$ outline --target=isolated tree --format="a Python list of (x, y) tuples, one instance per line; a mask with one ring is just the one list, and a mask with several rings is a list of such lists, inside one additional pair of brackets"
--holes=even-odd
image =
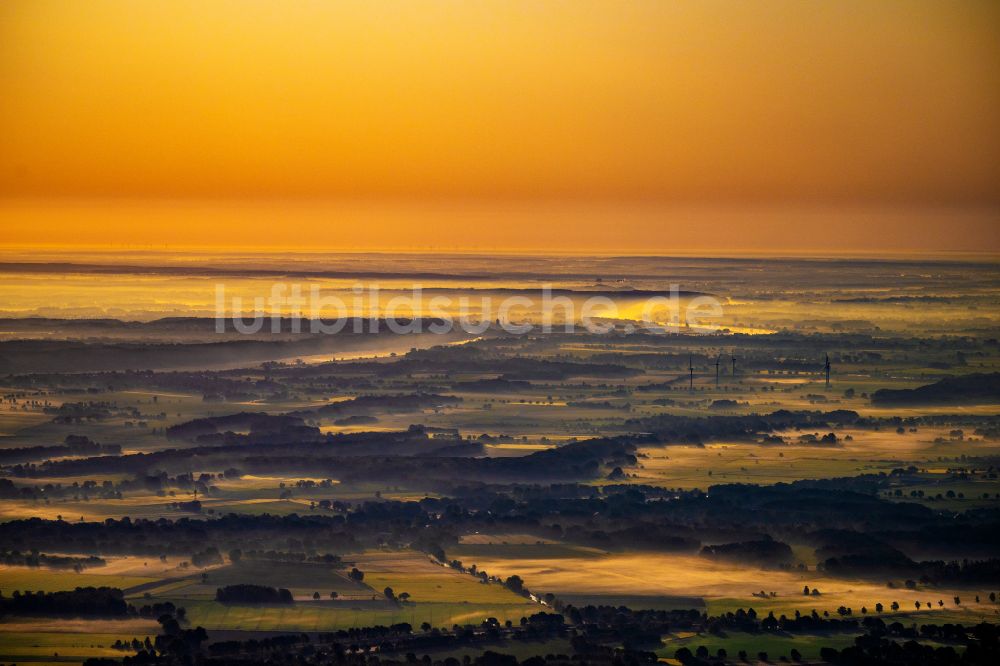
[(520, 577), (516, 575), (512, 575), (506, 579), (505, 584), (507, 588), (514, 592), (520, 594), (523, 590), (523, 581)]
[(331, 600), (333, 600), (337, 599), (339, 595), (337, 591), (331, 591), (329, 595)]
[(883, 610), (883, 605), (880, 603), (876, 603), (875, 607), (876, 613), (882, 614)]
[(313, 599), (315, 600), (319, 600), (320, 598), (320, 593), (317, 591), (315, 591), (313, 595)]

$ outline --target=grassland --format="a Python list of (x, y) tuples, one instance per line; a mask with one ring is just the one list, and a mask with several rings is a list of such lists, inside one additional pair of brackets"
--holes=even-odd
[(819, 661), (820, 648), (827, 647), (841, 649), (854, 643), (854, 634), (813, 634), (797, 635), (749, 634), (738, 632), (730, 632), (724, 637), (707, 634), (676, 634), (664, 637), (665, 646), (656, 650), (658, 656), (667, 660), (671, 663), (679, 663), (672, 657), (679, 648), (687, 647), (693, 654), (699, 646), (705, 646), (714, 657), (720, 649), (726, 650), (728, 660), (738, 661), (738, 653), (742, 650), (746, 651), (752, 663), (758, 661), (757, 655), (762, 652), (768, 654), (768, 661), (778, 661), (780, 657), (788, 657), (793, 649), (797, 649), (805, 661)]
[(236, 629), (250, 631), (323, 631), (407, 622), (417, 628), (425, 621), (436, 627), (450, 628), (455, 624), (476, 624), (489, 617), (516, 622), (538, 610), (538, 606), (523, 602), (519, 604), (489, 604), (465, 603), (460, 601), (412, 603), (397, 606), (378, 601), (302, 601), (290, 606), (238, 605), (225, 605), (212, 601), (184, 601), (190, 621), (209, 630)]
[[(808, 291), (802, 302), (776, 293), (734, 302), (726, 314), (735, 331), (795, 330), (829, 336), (799, 336), (787, 351), (743, 338), (666, 336), (661, 340), (578, 336), (550, 339), (505, 337), (474, 351), (557, 361), (627, 363), (644, 371), (634, 375), (542, 375), (501, 394), (462, 391), (462, 382), (493, 378), (502, 371), (465, 371), (457, 354), (454, 372), (369, 372), (350, 366), (345, 374), (333, 366), (296, 377), (290, 367), (246, 368), (219, 378), (252, 387), (281, 385), (282, 390), (260, 389), (256, 398), (222, 403), (205, 400), (200, 391), (158, 391), (154, 386), (127, 390), (41, 388), (37, 398), (53, 405), (91, 399), (116, 403), (115, 416), (94, 422), (59, 423), (36, 407), (0, 405), (0, 447), (52, 445), (70, 434), (84, 434), (104, 444), (120, 444), (127, 454), (195, 445), (165, 438), (164, 427), (202, 417), (245, 411), (288, 412), (359, 396), (432, 390), (463, 398), (456, 406), (421, 412), (379, 413), (376, 425), (337, 426), (328, 419), (310, 420), (327, 433), (400, 431), (415, 423), (461, 430), (462, 436), (492, 435), (483, 439), (486, 456), (523, 456), (577, 439), (636, 432), (629, 419), (660, 415), (699, 417), (773, 412), (780, 409), (822, 411), (846, 408), (872, 417), (1000, 413), (1000, 403), (893, 408), (873, 406), (867, 396), (881, 388), (912, 388), (948, 374), (997, 369), (996, 346), (982, 345), (964, 366), (947, 346), (922, 339), (907, 349), (934, 347), (933, 354), (894, 350), (882, 340), (876, 364), (835, 359), (860, 354), (831, 335), (843, 317), (869, 318), (859, 330), (907, 331), (926, 323), (951, 334), (948, 316), (970, 317), (959, 307), (944, 306), (932, 318), (906, 306), (824, 304)], [(108, 566), (80, 573), (0, 567), (0, 590), (61, 590), (87, 584), (121, 587), (133, 605), (168, 600), (186, 608), (191, 626), (204, 626), (211, 634), (321, 631), (404, 622), (447, 628), (490, 618), (514, 621), (546, 608), (505, 589), (435, 563), (424, 554), (403, 549), (416, 532), (382, 525), (369, 534), (360, 523), (349, 523), (368, 549), (390, 542), (393, 548), (344, 554), (343, 567), (245, 560), (205, 569), (181, 566), (186, 558), (109, 557)], [(807, 570), (769, 571), (682, 554), (629, 552), (627, 543), (605, 550), (526, 534), (468, 533), (446, 546), (447, 556), (497, 576), (519, 575), (534, 593), (553, 593), (566, 603), (624, 605), (637, 609), (697, 609), (713, 615), (751, 606), (761, 615), (818, 612), (836, 617), (839, 606), (871, 612), (882, 602), (888, 616), (906, 623), (997, 621), (1000, 605), (985, 603), (989, 589), (889, 589), (881, 581), (832, 579), (817, 571), (815, 550), (777, 531)], [(630, 483), (685, 489), (732, 483), (767, 484), (885, 472), (912, 465), (922, 470), (888, 498), (950, 511), (999, 507), (1000, 482), (979, 472), (962, 479), (952, 469), (965, 459), (1000, 456), (1000, 442), (951, 435), (949, 427), (921, 427), (917, 430), (837, 428), (838, 446), (812, 446), (795, 443), (805, 431), (780, 432), (792, 444), (776, 446), (718, 440), (704, 445), (645, 446), (625, 479), (607, 479), (607, 470), (573, 479), (598, 485)], [(211, 480), (199, 515), (169, 506), (192, 495), (129, 490), (124, 499), (3, 500), (0, 521), (32, 517), (100, 522), (108, 518), (210, 518), (229, 512), (246, 515), (335, 514), (309, 505), (322, 499), (356, 502), (421, 499), (450, 492), (444, 483), (427, 484), (417, 475), (371, 480), (333, 479), (328, 486), (299, 487), (296, 482), (327, 480), (272, 472)], [(115, 640), (156, 634), (159, 627), (149, 621), (20, 620), (0, 622), (0, 661), (79, 661), (90, 656), (123, 656), (108, 647)], [(678, 647), (726, 649), (732, 660), (739, 651), (767, 652), (772, 662), (794, 649), (815, 661), (821, 646), (842, 647), (854, 641), (851, 635), (752, 635), (732, 632), (727, 636), (670, 634), (659, 654), (669, 659)], [(220, 604), (214, 600), (218, 586), (249, 583), (290, 589), (295, 599), (291, 605)], [(527, 657), (542, 653), (573, 653), (568, 641), (561, 639), (538, 644), (515, 641), (431, 654), (435, 658), (477, 656), (488, 648)], [(567, 514), (518, 523), (517, 530), (530, 531), (533, 525), (589, 526), (588, 514)], [(740, 356), (740, 374), (723, 373), (719, 387), (707, 359), (730, 352)], [(124, 479), (111, 472), (99, 477), (13, 478), (18, 486)], [(819, 346), (829, 343), (836, 362), (832, 387), (821, 379)], [(168, 467), (167, 474), (217, 472), (197, 458)], [(274, 534), (273, 549), (312, 552), (308, 541)], [(692, 352), (696, 361), (694, 390), (687, 390), (685, 357)], [(344, 576), (351, 565), (366, 573), (362, 584)], [(388, 587), (408, 600), (397, 604), (382, 593)], [(801, 594), (805, 585), (822, 591), (817, 597)], [(140, 427), (131, 410), (151, 417)], [(887, 611), (894, 600), (902, 605), (899, 612)], [(712, 402), (734, 400), (723, 410)]]
[[(629, 470), (636, 482), (681, 489), (706, 488), (712, 485), (727, 483), (767, 484), (883, 472), (913, 464), (939, 467), (941, 458), (953, 458), (968, 453), (969, 445), (960, 441), (948, 441), (947, 428), (924, 428), (917, 432), (904, 432), (843, 429), (836, 432), (841, 441), (838, 446), (793, 445), (771, 446), (737, 442), (717, 442), (701, 446), (648, 447), (641, 449), (638, 468)], [(955, 503), (967, 509), (984, 491), (993, 494), (1000, 492), (1000, 480), (963, 488), (967, 501)], [(999, 455), (1000, 447), (997, 443), (976, 444), (978, 455)], [(792, 441), (803, 432), (782, 433)], [(979, 503), (998, 505), (1000, 500), (990, 499)]]
[(430, 562), (426, 555), (411, 552), (397, 553), (368, 552), (355, 557), (356, 564), (365, 574), (365, 583), (378, 591), (390, 586), (397, 595), (405, 592), (411, 595), (412, 602), (453, 602), (457, 600), (484, 605), (523, 605), (525, 599), (496, 584), (485, 584), (472, 577)]
[[(119, 634), (81, 633), (71, 634), (59, 632), (14, 632), (0, 631), (0, 661), (36, 663), (42, 662), (71, 663), (80, 663), (88, 658), (95, 657), (119, 658), (130, 653), (110, 647), (117, 640), (132, 640), (133, 636)], [(156, 629), (152, 629), (148, 635), (155, 638)]]
[[(516, 622), (540, 608), (497, 584), (483, 584), (473, 577), (431, 562), (426, 555), (412, 551), (367, 551), (345, 556), (344, 560), (366, 572), (363, 583), (356, 583), (345, 576), (342, 568), (310, 563), (287, 563), (243, 560), (237, 563), (202, 571), (189, 572), (180, 579), (165, 577), (162, 585), (145, 586), (134, 594), (135, 601), (145, 601), (147, 593), (152, 600), (169, 600), (187, 609), (190, 621), (207, 629), (258, 631), (322, 631), (405, 622), (418, 626), (427, 621), (437, 627), (449, 628), (455, 624), (477, 623), (489, 617)], [(219, 586), (246, 583), (288, 588), (296, 599), (294, 605), (262, 605), (222, 604), (214, 601), (215, 591)], [(382, 594), (385, 587), (392, 587), (396, 595), (407, 592), (412, 598), (404, 603), (393, 603)], [(338, 596), (332, 600), (329, 593), (336, 591)]]
[(81, 663), (89, 657), (107, 657), (120, 658), (126, 653), (114, 649), (110, 646), (117, 640), (154, 638), (160, 629), (156, 622), (149, 620), (128, 620), (30, 619), (12, 620), (8, 619), (0, 623), (0, 662), (9, 662), (41, 664), (48, 663)]
[(314, 593), (318, 591), (323, 599), (328, 598), (331, 591), (346, 599), (371, 599), (373, 592), (370, 588), (350, 580), (338, 570), (328, 565), (312, 563), (291, 563), (257, 560), (244, 560), (237, 563), (207, 570), (189, 572), (181, 580), (167, 579), (162, 587), (154, 587), (143, 590), (154, 595), (168, 593), (172, 598), (185, 599), (214, 599), (217, 588), (229, 585), (244, 584), (254, 584), (289, 589), (297, 599), (312, 599)]
[(98, 587), (103, 586), (114, 587), (123, 589), (156, 581), (155, 577), (114, 574), (105, 573), (101, 568), (85, 570), (81, 573), (67, 571), (22, 567), (0, 566), (0, 590), (5, 594), (9, 594), (16, 590), (23, 591), (42, 591), (49, 592), (91, 586)]
[[(685, 608), (705, 606), (711, 615), (753, 607), (758, 612), (792, 613), (827, 612), (835, 616), (838, 608), (844, 606), (859, 612), (863, 606), (874, 612), (875, 604), (881, 602), (887, 610), (895, 600), (903, 611), (923, 616), (957, 612), (969, 621), (994, 617), (999, 607), (985, 601), (988, 591), (961, 589), (888, 589), (885, 585), (870, 581), (834, 579), (812, 570), (768, 571), (710, 560), (699, 556), (657, 553), (591, 554), (585, 556), (525, 558), (514, 550), (523, 546), (493, 546), (492, 558), (480, 549), (477, 559), (464, 558), (466, 566), (473, 564), (493, 575), (519, 575), (533, 592), (552, 593), (565, 600), (652, 608)], [(804, 585), (821, 590), (821, 596), (803, 596)], [(955, 608), (951, 597), (958, 595), (964, 600), (961, 608)], [(975, 604), (972, 597), (980, 593), (983, 603)], [(920, 602), (924, 610), (917, 612), (913, 604)], [(767, 598), (753, 595), (762, 591), (767, 592)], [(943, 609), (937, 605), (938, 599), (946, 602)]]

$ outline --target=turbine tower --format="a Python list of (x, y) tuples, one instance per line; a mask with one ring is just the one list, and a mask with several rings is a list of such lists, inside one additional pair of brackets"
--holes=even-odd
[(693, 373), (694, 371), (692, 357), (689, 353), (689, 390), (693, 392)]
[(735, 381), (736, 369), (736, 359), (735, 355), (731, 355), (732, 369), (732, 373)]
[(826, 354), (824, 370), (825, 370), (825, 376), (826, 388), (829, 389), (830, 387), (830, 380), (831, 366), (829, 356), (830, 355)]
[(716, 387), (719, 388), (720, 374), (720, 369), (721, 351), (717, 357), (715, 364), (716, 370)]

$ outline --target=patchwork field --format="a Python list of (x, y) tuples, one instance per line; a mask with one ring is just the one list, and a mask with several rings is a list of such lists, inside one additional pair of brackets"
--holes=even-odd
[[(514, 621), (539, 610), (538, 606), (496, 584), (484, 584), (472, 577), (431, 562), (425, 554), (412, 551), (368, 551), (344, 557), (345, 565), (337, 568), (321, 564), (242, 560), (238, 563), (204, 570), (191, 570), (179, 577), (164, 576), (161, 584), (144, 585), (133, 593), (136, 602), (168, 600), (186, 608), (191, 623), (208, 629), (255, 631), (320, 631), (406, 622), (418, 627), (425, 622), (437, 627), (449, 628), (455, 624), (475, 624), (489, 617)], [(224, 604), (214, 601), (217, 587), (246, 583), (290, 589), (295, 600), (294, 605)], [(358, 583), (346, 578), (344, 567), (356, 566), (364, 572), (364, 582)], [(404, 602), (392, 602), (382, 594), (385, 587), (391, 587), (397, 597), (405, 592), (411, 596)]]
[(244, 584), (264, 585), (289, 589), (297, 600), (312, 600), (314, 593), (319, 592), (322, 598), (327, 599), (332, 591), (345, 599), (371, 599), (373, 593), (369, 587), (351, 581), (339, 570), (327, 565), (311, 563), (291, 563), (257, 560), (241, 560), (240, 562), (206, 570), (192, 570), (185, 574), (182, 580), (167, 579), (163, 587), (150, 587), (143, 590), (156, 596), (166, 593), (173, 599), (214, 599), (217, 588), (229, 585)]
[[(111, 644), (166, 633), (164, 666), (209, 662), (214, 641), (244, 663), (263, 661), (370, 666), (372, 654), (388, 666), (458, 659), (470, 666), (498, 666), (490, 650), (526, 659), (553, 654), (546, 666), (641, 664), (631, 647), (654, 648), (668, 662), (679, 648), (710, 650), (712, 663), (785, 663), (795, 651), (814, 664), (821, 649), (851, 646), (871, 614), (906, 625), (998, 623), (996, 535), (1000, 529), (1000, 420), (999, 267), (988, 262), (646, 257), (390, 257), (319, 254), (214, 258), (185, 278), (191, 258), (142, 271), (20, 269), (19, 282), (89, 283), (97, 297), (77, 293), (79, 313), (99, 296), (138, 298), (145, 308), (132, 319), (7, 318), (0, 343), (0, 553), (9, 563), (50, 562), (44, 556), (100, 554), (108, 565), (82, 571), (0, 566), (0, 662), (79, 663), (89, 657), (129, 657)], [(218, 322), (163, 309), (149, 285), (204, 287), (220, 268), (244, 295), (295, 268), (332, 292), (351, 290), (359, 266), (405, 290), (410, 273), (431, 270), (435, 294), (529, 294), (545, 283), (580, 300), (604, 293), (638, 317), (641, 293), (659, 293), (683, 278), (690, 290), (718, 296), (726, 307), (721, 331), (693, 325), (676, 331), (644, 331), (622, 318), (608, 334), (584, 331), (514, 334), (489, 317), (481, 334), (409, 337), (351, 332), (330, 337), (284, 329), (252, 335), (217, 331)], [(347, 651), (316, 649), (317, 639), (266, 646), (265, 637), (368, 628), (337, 639)], [(816, 624), (770, 631), (760, 619), (816, 611)], [(142, 606), (159, 603), (178, 624), (139, 619)], [(759, 622), (731, 623), (725, 614), (752, 607)], [(210, 547), (224, 560), (202, 568), (192, 563)], [(117, 594), (73, 589), (117, 587), (134, 610), (123, 610)], [(70, 592), (57, 598), (13, 596), (15, 591)], [(648, 610), (683, 611), (656, 625)], [(972, 643), (968, 634), (952, 638), (959, 652)]]

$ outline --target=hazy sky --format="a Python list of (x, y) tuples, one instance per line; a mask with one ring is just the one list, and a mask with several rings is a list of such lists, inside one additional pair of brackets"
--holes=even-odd
[[(265, 244), (370, 247), (550, 247), (667, 250), (713, 235), (776, 239), (786, 250), (815, 246), (820, 236), (862, 232), (852, 249), (1000, 250), (1000, 3), (928, 1), (597, 2), (433, 1), (297, 2), (224, 1), (60, 2), (7, 0), (0, 10), (0, 242), (236, 243)], [(303, 238), (278, 240), (279, 231), (260, 219), (295, 221)], [(556, 205), (547, 234), (521, 239), (511, 229), (532, 231)], [(142, 206), (119, 198), (149, 200), (158, 213), (143, 217)], [(183, 211), (220, 209), (228, 213), (194, 218)], [(802, 207), (824, 211), (788, 221)], [(306, 200), (325, 213), (301, 214)], [(249, 209), (257, 222), (240, 221)]]

